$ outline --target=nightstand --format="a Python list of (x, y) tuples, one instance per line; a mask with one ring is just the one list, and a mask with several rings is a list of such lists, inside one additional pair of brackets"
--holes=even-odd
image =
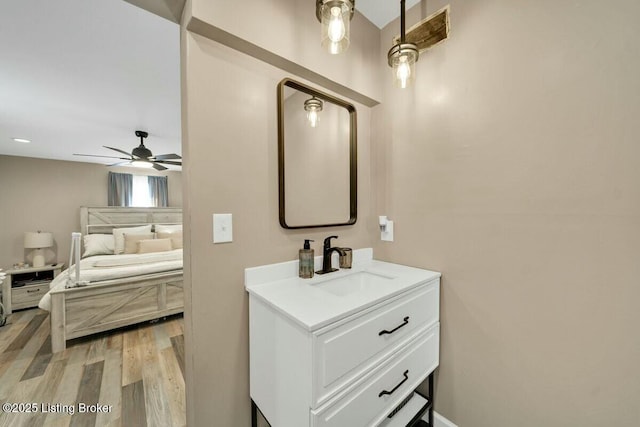
[(6, 314), (11, 314), (13, 310), (36, 307), (41, 298), (48, 292), (50, 283), (63, 270), (64, 262), (52, 265), (46, 265), (42, 267), (30, 268), (12, 269), (4, 271), (7, 275), (2, 285), (2, 302)]

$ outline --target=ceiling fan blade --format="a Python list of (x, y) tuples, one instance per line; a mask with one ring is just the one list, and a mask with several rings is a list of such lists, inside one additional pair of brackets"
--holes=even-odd
[(116, 148), (105, 146), (102, 147), (106, 148), (119, 152), (128, 156), (130, 156), (134, 158), (139, 158), (139, 157), (132, 155), (132, 154), (117, 148)]
[(153, 162), (153, 168), (159, 171), (167, 170), (168, 168), (165, 167), (157, 163)]
[(180, 162), (171, 161), (163, 160), (157, 160), (153, 162), (155, 163), (166, 164), (171, 165), (182, 166), (182, 163)]
[(181, 156), (180, 156), (176, 154), (163, 154), (165, 155), (160, 155), (154, 156), (154, 159), (157, 160), (165, 160), (182, 159)]
[(117, 166), (126, 165), (131, 163), (130, 161), (126, 161), (124, 162), (120, 162), (112, 164), (106, 165), (108, 167)]
[(95, 157), (108, 158), (126, 160), (130, 160), (130, 158), (124, 158), (112, 156), (95, 155), (83, 154), (79, 154), (75, 153), (72, 155), (81, 156)]

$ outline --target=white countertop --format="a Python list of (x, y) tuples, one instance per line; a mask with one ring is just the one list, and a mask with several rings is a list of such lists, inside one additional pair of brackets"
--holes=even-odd
[[(251, 296), (258, 298), (309, 331), (314, 331), (336, 321), (402, 293), (410, 289), (439, 278), (441, 274), (437, 272), (374, 260), (371, 248), (353, 250), (353, 267), (322, 275), (315, 275), (310, 279), (302, 279), (298, 277), (298, 261), (293, 261), (245, 269), (245, 287)], [(328, 281), (344, 277), (363, 271), (388, 278), (382, 286), (374, 286), (339, 296), (321, 285)], [(316, 271), (321, 265), (321, 257), (316, 257)], [(337, 258), (332, 265), (337, 266)]]

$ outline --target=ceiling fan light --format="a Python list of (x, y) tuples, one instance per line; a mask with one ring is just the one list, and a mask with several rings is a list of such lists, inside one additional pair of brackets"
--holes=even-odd
[(150, 162), (145, 160), (134, 160), (131, 162), (131, 166), (141, 168), (153, 168), (153, 163)]
[(338, 54), (347, 50), (350, 40), (350, 22), (353, 16), (355, 9), (355, 0), (316, 0), (316, 16), (321, 25), (321, 41), (322, 47), (332, 54)]

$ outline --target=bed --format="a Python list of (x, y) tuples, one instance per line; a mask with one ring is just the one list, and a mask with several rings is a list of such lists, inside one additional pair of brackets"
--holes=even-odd
[[(80, 262), (82, 279), (89, 282), (83, 287), (67, 287), (68, 270), (60, 274), (51, 284), (51, 289), (41, 300), (39, 306), (50, 311), (52, 352), (64, 351), (68, 340), (114, 329), (183, 312), (184, 307), (182, 257), (182, 249), (176, 249), (169, 253), (145, 254), (136, 258), (144, 258), (143, 262), (132, 261), (137, 256), (127, 255), (102, 255), (85, 258)], [(82, 234), (108, 234), (115, 228), (136, 227), (149, 224), (173, 225), (182, 223), (182, 212), (180, 208), (133, 208), (111, 207), (82, 207), (80, 211), (81, 229)]]

